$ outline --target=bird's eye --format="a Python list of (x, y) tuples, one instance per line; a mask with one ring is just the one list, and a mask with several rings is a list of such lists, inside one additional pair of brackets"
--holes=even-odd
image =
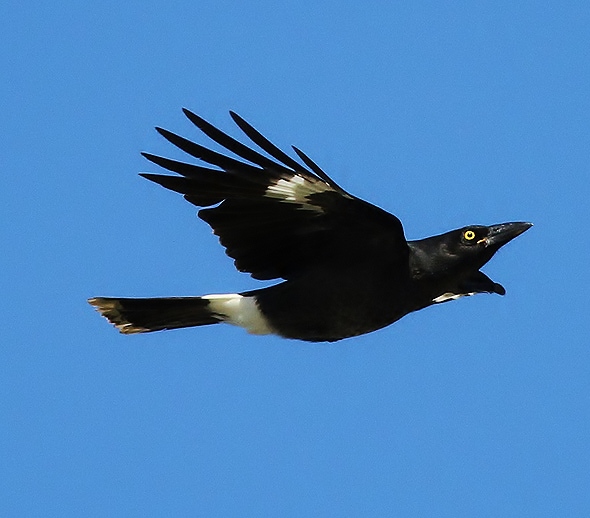
[(476, 236), (475, 232), (472, 230), (468, 230), (464, 232), (464, 236), (465, 240), (470, 241), (472, 241)]

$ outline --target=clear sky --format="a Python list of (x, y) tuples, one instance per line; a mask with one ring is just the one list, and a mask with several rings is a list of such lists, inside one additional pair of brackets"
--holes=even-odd
[[(240, 2), (231, 1), (8, 2), (0, 6), (0, 235), (0, 516), (82, 516), (325, 517), (388, 516), (437, 517), (590, 517), (590, 346), (589, 329), (590, 3), (582, 1)], [(531, 220), (536, 226), (503, 249), (483, 270), (507, 289), (506, 297), (482, 295), (423, 310), (379, 332), (334, 344), (313, 344), (248, 335), (239, 328), (222, 326), (122, 337), (85, 302), (90, 296), (157, 296), (233, 292), (261, 285), (235, 270), (209, 229), (181, 197), (138, 177), (137, 172), (158, 170), (140, 156), (140, 150), (177, 158), (183, 156), (152, 129), (158, 125), (205, 143), (180, 110), (184, 105), (237, 137), (227, 111), (233, 109), (281, 147), (297, 144), (347, 190), (398, 215), (410, 240), (469, 225)]]

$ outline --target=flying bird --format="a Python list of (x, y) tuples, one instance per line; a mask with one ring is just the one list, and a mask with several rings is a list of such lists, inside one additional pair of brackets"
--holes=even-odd
[(515, 222), (489, 226), (472, 225), (421, 240), (407, 240), (400, 220), (395, 216), (345, 191), (302, 151), (293, 146), (299, 161), (284, 153), (236, 113), (230, 112), (231, 118), (243, 132), (264, 154), (224, 133), (197, 115), (185, 109), (184, 113), (205, 135), (235, 156), (230, 156), (214, 151), (161, 128), (155, 128), (169, 142), (201, 161), (199, 165), (142, 153), (151, 162), (178, 175), (140, 174), (145, 178), (182, 195), (190, 203), (201, 208), (197, 215), (210, 226), (238, 270), (260, 280), (283, 280), (268, 287), (239, 293), (213, 294), (195, 297), (145, 298), (95, 297), (88, 301), (124, 334), (129, 334), (222, 323), (239, 326), (254, 334), (275, 334), (287, 338), (316, 342), (335, 341), (368, 333), (389, 325), (411, 312), (436, 304), (479, 293), (505, 294), (505, 289), (479, 270), (501, 247), (531, 227), (531, 223)]

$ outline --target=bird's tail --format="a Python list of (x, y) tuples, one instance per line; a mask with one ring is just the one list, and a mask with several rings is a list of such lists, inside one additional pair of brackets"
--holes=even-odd
[(102, 315), (118, 328), (121, 333), (129, 334), (212, 324), (220, 322), (222, 318), (214, 315), (209, 308), (209, 300), (199, 297), (153, 298), (115, 298), (97, 297), (88, 300)]
[(89, 299), (88, 302), (93, 306), (123, 334), (130, 334), (213, 324), (224, 322), (242, 327), (251, 333), (258, 334), (267, 334), (273, 332), (258, 308), (255, 297), (241, 294), (223, 294), (221, 295), (207, 295), (200, 297), (142, 298), (121, 298), (99, 297)]

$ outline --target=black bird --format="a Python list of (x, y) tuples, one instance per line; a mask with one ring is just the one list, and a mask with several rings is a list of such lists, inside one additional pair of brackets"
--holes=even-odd
[(473, 225), (421, 240), (407, 241), (400, 220), (393, 215), (346, 192), (306, 155), (293, 147), (302, 164), (281, 151), (237, 114), (230, 112), (232, 119), (251, 141), (268, 155), (263, 155), (231, 137), (188, 110), (183, 112), (204, 134), (239, 158), (225, 156), (161, 128), (155, 128), (163, 137), (186, 153), (217, 168), (204, 167), (143, 153), (148, 160), (181, 176), (146, 174), (140, 176), (180, 193), (192, 204), (202, 208), (197, 215), (210, 225), (238, 269), (260, 280), (281, 279), (285, 281), (269, 287), (240, 293), (168, 298), (93, 298), (88, 301), (123, 333), (130, 334), (226, 322), (242, 327), (255, 334), (275, 334), (288, 338), (310, 341), (334, 341), (371, 332), (391, 324), (409, 313), (434, 304), (478, 293), (505, 294), (505, 289), (480, 271), (500, 247), (530, 228), (530, 222), (507, 223), (489, 226)]

